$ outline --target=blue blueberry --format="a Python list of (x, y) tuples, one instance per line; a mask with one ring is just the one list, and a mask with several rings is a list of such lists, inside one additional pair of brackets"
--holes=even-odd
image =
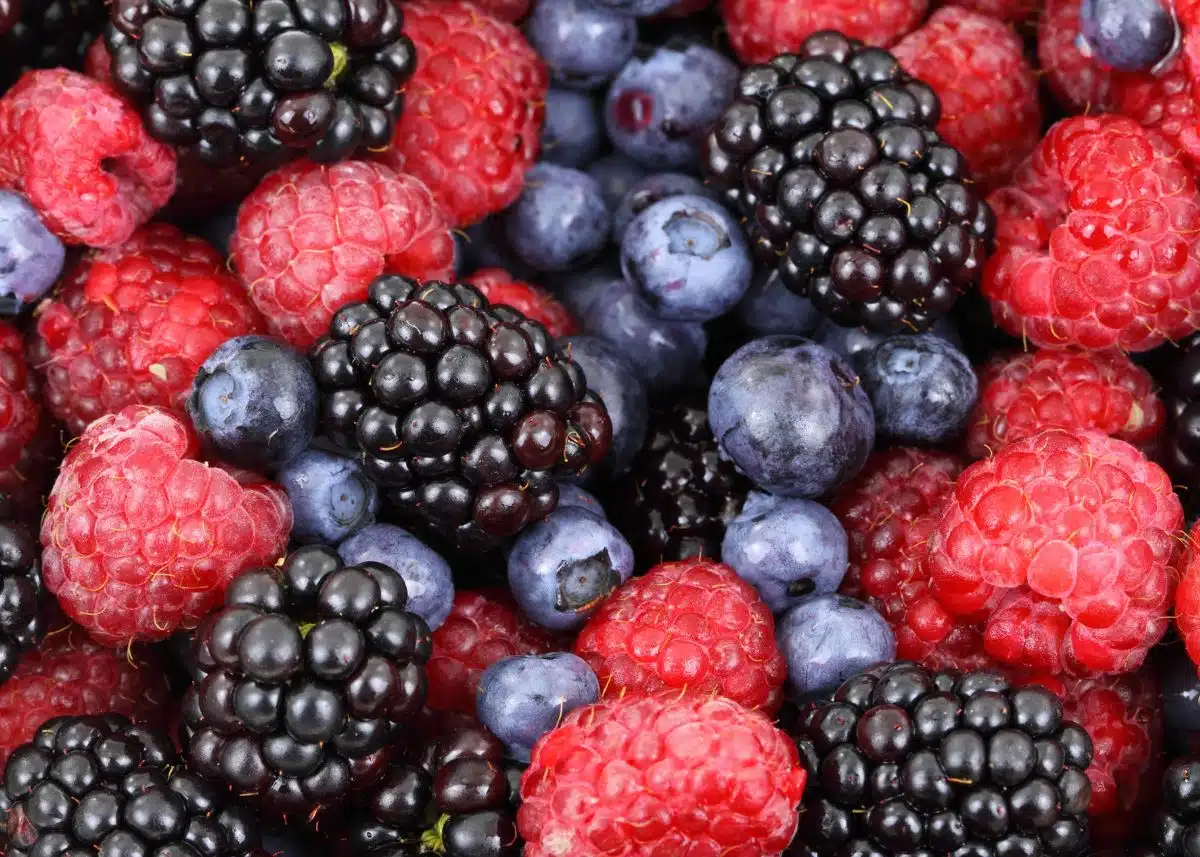
[(710, 425), (721, 449), (759, 488), (785, 496), (817, 498), (827, 494), (860, 471), (874, 444), (875, 423), (871, 405), (854, 372), (841, 358), (814, 342), (797, 337), (773, 336), (751, 341), (728, 358), (718, 370), (709, 389), (708, 408)]
[(543, 520), (526, 529), (518, 538), (508, 556), (507, 573), (512, 594), (526, 616), (543, 627), (564, 631), (580, 628), (595, 611), (600, 602), (631, 576), (634, 563), (633, 550), (620, 532), (602, 518), (578, 507), (558, 508)]
[(520, 259), (538, 271), (564, 271), (587, 264), (605, 247), (611, 227), (611, 214), (604, 200), (599, 183), (585, 172), (548, 163), (538, 163), (528, 171), (525, 187), (516, 203), (505, 214), (505, 229), (510, 246)]
[(312, 447), (281, 467), (276, 474), (277, 480), (287, 493), (293, 509), (294, 521), (292, 538), (299, 543), (336, 544), (374, 521), (379, 505), (378, 488), (357, 460)]
[(186, 408), (197, 431), (206, 444), (226, 461), (262, 472), (285, 463), (307, 448), (315, 433), (317, 417), (317, 387), (307, 360), (286, 344), (268, 337), (249, 335), (233, 338), (220, 345), (204, 362), (194, 378)]
[(627, 192), (614, 212), (613, 223), (613, 239), (619, 246), (627, 228), (634, 218), (651, 205), (669, 197), (685, 195), (694, 196), (711, 196), (711, 192), (698, 178), (682, 173), (656, 173), (648, 176), (638, 182)]
[(824, 318), (808, 299), (797, 295), (783, 284), (775, 270), (760, 272), (753, 278), (750, 286), (736, 308), (736, 314), (743, 327), (757, 336), (780, 334), (809, 336), (818, 326)]
[(748, 289), (753, 273), (753, 261), (741, 226), (720, 204), (707, 197), (686, 195), (666, 198), (650, 206), (635, 217), (624, 233), (621, 245), (621, 265), (627, 279), (639, 288), (656, 313), (663, 318), (686, 321), (707, 321), (722, 315), (736, 306)]
[(593, 514), (606, 519), (606, 513), (601, 503), (591, 493), (579, 486), (562, 480), (558, 484), (559, 494), (558, 503), (556, 508), (561, 509), (569, 507), (580, 508)]
[(721, 559), (758, 590), (764, 601), (773, 612), (781, 613), (795, 606), (807, 595), (836, 593), (848, 566), (848, 540), (840, 521), (828, 508), (810, 500), (782, 498), (753, 491), (747, 498), (740, 514), (727, 525), (722, 547)]
[(525, 32), (531, 45), (546, 63), (556, 84), (573, 89), (592, 89), (602, 86), (616, 75), (633, 54), (637, 39), (637, 22), (628, 16), (616, 13), (588, 0), (538, 0), (525, 25)]
[[(812, 334), (814, 340), (844, 358), (857, 372), (861, 371), (863, 358), (886, 338), (887, 334), (875, 332), (863, 327), (843, 327), (827, 319), (822, 321)], [(960, 349), (964, 346), (957, 330), (948, 318), (943, 317), (936, 320), (932, 327), (918, 336), (934, 336), (942, 339)]]
[(872, 402), (878, 433), (901, 443), (941, 444), (949, 441), (961, 433), (977, 398), (978, 381), (968, 359), (951, 344), (935, 336), (896, 335), (887, 338), (864, 357), (859, 372), (863, 387)]
[(630, 189), (647, 175), (647, 170), (631, 158), (619, 153), (611, 153), (595, 160), (587, 169), (588, 174), (599, 182), (605, 202), (610, 210), (615, 210)]
[(563, 338), (563, 342), (569, 347), (571, 358), (583, 369), (590, 390), (599, 396), (606, 406), (613, 426), (612, 446), (605, 462), (606, 471), (613, 474), (625, 471), (644, 442), (648, 423), (648, 399), (645, 385), (633, 364), (606, 342), (594, 336), (581, 335)]
[(874, 608), (858, 600), (833, 594), (812, 596), (790, 610), (777, 624), (777, 641), (787, 663), (789, 688), (801, 698), (835, 690), (845, 679), (875, 664), (894, 660), (896, 651), (896, 642), (890, 626)]
[(491, 665), (481, 676), (476, 696), (478, 716), (481, 722), (504, 743), (509, 754), (519, 762), (528, 762), (535, 744), (544, 735), (557, 727), (565, 715), (577, 708), (595, 703), (599, 699), (600, 689), (597, 677), (583, 659), (571, 653), (557, 652), (543, 655), (527, 655), (505, 658)]
[(578, 272), (568, 272), (551, 281), (548, 285), (569, 310), (574, 317), (585, 321), (590, 314), (597, 299), (610, 293), (619, 288), (629, 288), (617, 267), (606, 264), (598, 264)]
[[(629, 16), (646, 17), (657, 15), (673, 6), (678, 0), (591, 0), (597, 7)], [(683, 22), (671, 22), (677, 26)]]
[(344, 563), (380, 562), (394, 569), (405, 581), (408, 597), (407, 609), (423, 618), (431, 630), (436, 630), (444, 621), (451, 610), (455, 592), (450, 566), (440, 555), (402, 528), (387, 523), (374, 523), (365, 527), (338, 545), (338, 551)]
[(66, 251), (61, 241), (46, 228), (37, 212), (23, 197), (9, 191), (0, 191), (0, 297), (7, 298), (5, 312), (18, 312), (21, 304), (36, 300), (50, 289), (62, 273)]
[(1179, 29), (1174, 15), (1162, 0), (1081, 0), (1079, 17), (1080, 35), (1103, 64), (1120, 71), (1131, 72), (1151, 69), (1163, 61), (1173, 50), (1179, 37)]
[(617, 149), (651, 170), (697, 169), (700, 142), (733, 99), (739, 69), (733, 62), (710, 48), (691, 43), (681, 50), (659, 47), (647, 58), (635, 56), (627, 62), (609, 88), (605, 106), (605, 124), (610, 140)]
[(587, 94), (564, 89), (550, 88), (545, 99), (545, 119), (542, 130), (540, 150), (542, 161), (573, 168), (585, 168), (597, 155), (603, 142), (597, 105), (593, 97)]

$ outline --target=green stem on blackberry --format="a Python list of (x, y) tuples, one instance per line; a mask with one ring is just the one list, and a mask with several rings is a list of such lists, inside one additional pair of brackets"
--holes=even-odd
[(444, 827), (450, 816), (442, 813), (432, 827), (421, 834), (421, 843), (422, 849), (435, 854), (445, 854), (444, 835)]
[(316, 625), (316, 623), (298, 623), (298, 629), (302, 639), (307, 637), (307, 636)]
[(349, 56), (348, 49), (340, 43), (335, 42), (330, 44), (331, 51), (333, 56), (333, 68), (331, 73), (324, 84), (325, 87), (332, 89), (336, 87), (340, 78), (348, 68), (349, 62)]

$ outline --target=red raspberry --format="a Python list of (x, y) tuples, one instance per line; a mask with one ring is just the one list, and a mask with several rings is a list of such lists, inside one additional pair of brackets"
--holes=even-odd
[(989, 197), (997, 218), (997, 248), (984, 273), (983, 289), (1002, 327), (1044, 348), (1078, 345), (1090, 350), (1120, 349), (1141, 352), (1200, 328), (1200, 206), (1196, 185), (1171, 142), (1123, 116), (1071, 117), (1054, 125), (1029, 160), (1019, 169), (1012, 184)]
[(1153, 440), (1164, 423), (1165, 409), (1150, 375), (1120, 352), (1088, 352), (1075, 349), (1059, 350), (1046, 349), (997, 357), (980, 373), (979, 398), (968, 427), (967, 452), (975, 459), (988, 457), (1005, 444), (1028, 438), (1048, 428), (1093, 429), (1143, 448)]
[(0, 686), (0, 770), (14, 749), (31, 740), (45, 721), (58, 716), (98, 715), (111, 712), (128, 716), (140, 722), (159, 725), (166, 719), (169, 693), (164, 668), (152, 651), (134, 647), (119, 652), (99, 646), (77, 627), (65, 625), (48, 634), (40, 646), (25, 653), (10, 679)]
[(1187, 537), (1178, 565), (1180, 569), (1179, 581), (1174, 610), (1177, 626), (1185, 644), (1189, 656), (1194, 663), (1200, 666), (1200, 522), (1198, 522)]
[(378, 157), (398, 170), (412, 173), (425, 183), (454, 226), (467, 226), (509, 206), (521, 194), (525, 173), (537, 157), (549, 79), (547, 69), (516, 27), (481, 10), (470, 2), (405, 2), (405, 33), (417, 47), (418, 68), (405, 87), (406, 106), (395, 132), (392, 147)]
[(694, 559), (658, 564), (645, 575), (630, 580), (605, 601), (580, 632), (573, 650), (589, 663), (599, 679), (603, 696), (630, 691), (649, 692), (668, 689), (721, 694), (749, 708), (774, 712), (781, 702), (786, 666), (775, 639), (774, 617), (754, 588), (724, 564)]
[(98, 36), (89, 46), (84, 56), (83, 70), (86, 75), (107, 84), (112, 82), (111, 57), (105, 44), (103, 36)]
[(466, 281), (473, 285), (493, 304), (503, 304), (513, 307), (528, 317), (543, 324), (553, 337), (568, 336), (578, 332), (578, 325), (566, 307), (547, 291), (531, 284), (515, 279), (502, 268), (485, 268), (475, 271)]
[(28, 444), (24, 446), (15, 462), (0, 469), (0, 508), (36, 532), (41, 520), (46, 496), (54, 480), (59, 463), (64, 455), (59, 429), (49, 420), (43, 417), (39, 422), (36, 433)]
[(482, 673), (492, 664), (504, 658), (520, 655), (549, 653), (559, 648), (557, 640), (548, 631), (523, 618), (506, 590), (492, 592), (460, 592), (456, 594), (450, 614), (432, 636), (432, 655), (426, 667), (428, 682), (427, 705), (436, 710), (475, 714), (477, 686)]
[(842, 490), (831, 507), (845, 528), (849, 543), (849, 566), (841, 588), (843, 594), (866, 600), (886, 618), (897, 639), (897, 658), (918, 661), (934, 669), (984, 669), (995, 665), (985, 652), (979, 623), (951, 615), (932, 597), (925, 561), (928, 551), (928, 536), (936, 520), (935, 514), (950, 494), (964, 463), (954, 454), (928, 450), (896, 447), (873, 455), (856, 478)]
[(1050, 89), (1060, 104), (1070, 112), (1094, 114), (1106, 111), (1111, 106), (1113, 73), (1099, 64), (1095, 58), (1086, 56), (1080, 51), (1076, 41), (1079, 33), (1079, 0), (1046, 0), (1039, 17), (1037, 29), (1037, 52), (1038, 62)]
[(335, 312), (346, 303), (364, 300), (370, 282), (383, 273), (400, 273), (421, 279), (448, 279), (453, 272), (454, 244), (446, 220), (421, 181), (378, 163), (346, 160), (329, 166), (300, 160), (270, 173), (241, 204), (231, 248), (233, 264), (272, 331), (303, 350), (326, 331)]
[(965, 617), (986, 611), (985, 648), (996, 660), (1047, 674), (1133, 671), (1165, 631), (1173, 587), (1171, 564), (1184, 514), (1166, 473), (1130, 445), (1096, 431), (1052, 429), (1002, 448), (991, 457), (963, 471), (931, 534), (927, 562), (937, 599), (949, 611)]
[(574, 710), (535, 746), (530, 765), (522, 777), (518, 829), (526, 842), (525, 857), (663, 857), (670, 855), (737, 857), (776, 857), (788, 846), (797, 826), (796, 810), (807, 778), (794, 743), (764, 716), (720, 697), (672, 692), (648, 696), (611, 697), (597, 704)]
[(906, 71), (929, 84), (940, 98), (943, 113), (936, 129), (965, 156), (975, 179), (989, 185), (1005, 180), (1036, 146), (1041, 136), (1041, 115), (1036, 77), (1024, 54), (1023, 42), (1009, 26), (991, 17), (956, 6), (938, 9), (923, 26), (903, 38), (892, 50)]
[(7, 322), (0, 321), (0, 472), (13, 466), (20, 460), (22, 452), (33, 439), (39, 428), (41, 408), (37, 402), (35, 384), (26, 366), (24, 342), (20, 333)]
[(264, 331), (264, 323), (238, 282), (229, 275), (219, 254), (202, 239), (187, 236), (171, 225), (155, 224), (141, 229), (121, 247), (90, 253), (69, 275), (57, 296), (41, 304), (30, 348), (30, 361), (44, 379), (46, 406), (77, 435), (93, 420), (135, 403), (180, 408), (198, 368), (218, 345), (235, 336)]
[(1023, 22), (1031, 18), (1038, 8), (1037, 0), (958, 0), (957, 5), (1002, 21), (1014, 23)]
[(778, 53), (796, 52), (807, 37), (821, 30), (836, 30), (871, 45), (887, 47), (915, 29), (923, 19), (929, 4), (927, 0), (806, 0), (720, 0), (720, 9), (733, 50), (746, 63), (765, 63)]
[(476, 7), (491, 16), (501, 21), (515, 24), (526, 16), (529, 12), (532, 0), (470, 0)]
[[(187, 419), (160, 408), (133, 406), (93, 422), (67, 454), (51, 494), (41, 530), (44, 582), (68, 614), (102, 644), (126, 644), (132, 640), (162, 640), (181, 628), (191, 628), (220, 604), (229, 581), (245, 568), (271, 564), (285, 551), (292, 524), (291, 508), (283, 489), (271, 483), (241, 481), (232, 474), (197, 460), (199, 442)], [(239, 472), (241, 479), (255, 478)]]
[(30, 71), (0, 99), (0, 186), (21, 191), (41, 214), (48, 227), (68, 243), (105, 247), (119, 246), (168, 201), (175, 187), (176, 159), (172, 148), (152, 139), (144, 129), (138, 112), (108, 87), (84, 75), (61, 69)]

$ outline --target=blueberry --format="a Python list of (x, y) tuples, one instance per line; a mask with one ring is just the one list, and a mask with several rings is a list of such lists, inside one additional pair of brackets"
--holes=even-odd
[(299, 543), (335, 544), (374, 521), (379, 505), (377, 488), (357, 460), (315, 448), (309, 448), (280, 468), (275, 476), (287, 493), (292, 506), (294, 518), (292, 538)]
[(596, 157), (603, 142), (597, 105), (591, 95), (563, 89), (551, 88), (545, 97), (545, 118), (541, 138), (541, 157), (543, 161), (573, 168), (584, 168)]
[(199, 235), (215, 247), (223, 257), (228, 257), (230, 253), (230, 247), (233, 235), (236, 228), (237, 214), (237, 209), (233, 208), (214, 215), (205, 221), (199, 229)]
[(666, 198), (650, 206), (636, 216), (624, 233), (621, 248), (622, 270), (631, 283), (637, 285), (656, 313), (664, 318), (687, 321), (706, 321), (718, 317), (736, 306), (748, 289), (753, 272), (753, 262), (740, 224), (718, 203), (706, 197), (685, 195)]
[(599, 183), (589, 175), (578, 170), (547, 163), (540, 163), (528, 170), (525, 187), (516, 203), (505, 214), (505, 229), (510, 246), (522, 261), (539, 271), (564, 271), (586, 264), (605, 247), (611, 226), (611, 215), (603, 197)]
[(648, 400), (646, 388), (637, 370), (627, 358), (606, 342), (594, 336), (583, 335), (563, 338), (562, 343), (569, 349), (570, 357), (583, 369), (590, 390), (599, 396), (607, 408), (613, 427), (612, 448), (605, 462), (607, 471), (614, 474), (625, 470), (641, 447), (646, 435), (648, 420)]
[[(657, 15), (673, 6), (679, 0), (591, 0), (597, 7), (629, 16), (646, 17)], [(677, 27), (683, 23), (678, 21), (672, 21), (671, 24)]]
[[(840, 326), (826, 319), (813, 332), (812, 337), (815, 341), (843, 357), (857, 372), (861, 372), (863, 358), (889, 335), (872, 331), (862, 327), (846, 327)], [(962, 340), (954, 326), (947, 317), (943, 317), (935, 321), (932, 327), (918, 336), (935, 336), (945, 340), (958, 348), (962, 349)]]
[(507, 574), (512, 594), (527, 617), (537, 623), (553, 630), (572, 630), (582, 626), (603, 600), (631, 576), (634, 562), (632, 549), (620, 532), (602, 518), (578, 507), (558, 508), (542, 521), (528, 528), (518, 537), (508, 557)]
[(694, 196), (711, 196), (709, 189), (699, 180), (692, 176), (681, 173), (655, 173), (640, 180), (625, 194), (615, 211), (613, 219), (613, 240), (620, 245), (626, 229), (635, 217), (651, 205), (669, 197), (685, 195)]
[(937, 444), (946, 443), (961, 433), (977, 398), (978, 381), (968, 359), (950, 343), (935, 336), (896, 335), (887, 338), (863, 358), (860, 373), (863, 387), (871, 400), (875, 415), (877, 432), (899, 442)]
[(810, 500), (782, 498), (753, 491), (747, 498), (740, 514), (727, 525), (722, 547), (721, 559), (758, 590), (764, 601), (773, 612), (781, 613), (796, 605), (807, 595), (836, 593), (848, 566), (848, 542), (846, 534), (838, 518), (824, 506)]
[(600, 297), (622, 287), (629, 288), (618, 268), (607, 264), (597, 264), (582, 271), (566, 273), (550, 284), (554, 292), (569, 310), (574, 317), (585, 321), (592, 311), (594, 302)]
[(708, 396), (709, 423), (721, 449), (759, 488), (787, 496), (817, 498), (829, 493), (860, 470), (874, 445), (875, 425), (870, 402), (850, 367), (839, 357), (816, 343), (798, 337), (770, 336), (747, 343), (724, 362), (715, 374)]
[(597, 677), (583, 659), (571, 653), (558, 652), (541, 655), (525, 655), (505, 658), (489, 666), (480, 678), (477, 693), (477, 710), (480, 721), (504, 743), (510, 755), (519, 762), (528, 762), (534, 746), (543, 735), (557, 727), (565, 715), (579, 707), (595, 703), (599, 699), (600, 689)]
[(1132, 72), (1152, 69), (1171, 54), (1179, 37), (1179, 29), (1174, 14), (1162, 0), (1081, 0), (1079, 17), (1080, 35), (1102, 63), (1119, 71)]
[(635, 57), (627, 62), (609, 88), (605, 106), (605, 125), (615, 148), (653, 170), (695, 169), (698, 163), (699, 144), (732, 100), (739, 71), (733, 62), (708, 47), (692, 44), (680, 50), (660, 46), (647, 58)]
[(1200, 679), (1197, 675), (1197, 670), (1182, 646), (1164, 647), (1157, 665), (1162, 684), (1164, 714), (1169, 734), (1190, 733), (1200, 733)]
[(538, 0), (525, 25), (525, 32), (531, 45), (546, 63), (556, 84), (575, 89), (594, 89), (612, 79), (633, 54), (637, 39), (637, 22), (631, 18), (614, 12), (588, 0)]
[(750, 286), (736, 308), (736, 314), (743, 327), (758, 336), (777, 334), (800, 335), (806, 336), (813, 333), (822, 320), (822, 316), (809, 300), (796, 294), (783, 284), (776, 270), (760, 272), (753, 278)]
[(777, 624), (777, 641), (788, 665), (788, 683), (791, 690), (802, 697), (833, 690), (847, 678), (875, 664), (893, 660), (896, 652), (896, 642), (890, 626), (874, 608), (858, 600), (833, 594), (812, 596), (789, 611)]
[(600, 185), (604, 199), (610, 210), (614, 210), (633, 186), (647, 176), (647, 170), (631, 158), (619, 153), (611, 153), (596, 159), (586, 170)]
[(0, 299), (5, 301), (4, 313), (17, 313), (21, 304), (35, 300), (47, 292), (61, 275), (65, 257), (65, 249), (61, 241), (46, 228), (35, 209), (20, 196), (9, 191), (0, 191)]
[(441, 556), (402, 528), (387, 523), (374, 523), (365, 527), (338, 545), (338, 551), (343, 561), (348, 565), (366, 562), (378, 562), (393, 568), (404, 579), (408, 596), (407, 609), (423, 618), (431, 630), (436, 630), (444, 621), (450, 612), (455, 593), (450, 567)]
[(261, 471), (284, 464), (307, 448), (315, 433), (317, 417), (317, 387), (307, 360), (286, 344), (264, 336), (248, 335), (229, 339), (210, 354), (196, 374), (185, 407), (199, 435), (220, 457), (234, 464)]
[(606, 518), (606, 513), (601, 503), (588, 491), (572, 483), (564, 481), (558, 483), (558, 504), (556, 508), (561, 509), (569, 507), (578, 507), (602, 518)]

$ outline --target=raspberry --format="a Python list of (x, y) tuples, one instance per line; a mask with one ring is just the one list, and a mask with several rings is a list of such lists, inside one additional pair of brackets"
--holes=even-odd
[(786, 665), (776, 643), (773, 616), (754, 588), (724, 564), (701, 560), (660, 563), (643, 576), (634, 578), (609, 597), (581, 630), (573, 650), (595, 670), (604, 695), (633, 691), (650, 692), (668, 689), (723, 695), (748, 708), (774, 712), (781, 702)]
[(872, 0), (866, 4), (858, 0), (815, 0), (811, 2), (795, 2), (791, 0), (720, 0), (720, 10), (733, 51), (747, 64), (765, 63), (778, 53), (795, 53), (810, 35), (823, 30), (835, 30), (873, 46), (887, 47), (915, 29), (924, 18), (929, 0)]
[(1112, 95), (1113, 73), (1099, 64), (1093, 57), (1085, 56), (1079, 49), (1077, 42), (1079, 31), (1079, 0), (1046, 0), (1039, 17), (1037, 28), (1037, 51), (1038, 63), (1052, 92), (1060, 104), (1070, 112), (1094, 114), (1104, 112), (1109, 108)]
[(979, 398), (968, 428), (967, 451), (972, 458), (986, 458), (1005, 444), (1024, 439), (1049, 428), (1092, 429), (1143, 448), (1156, 437), (1165, 420), (1165, 408), (1148, 373), (1119, 352), (1089, 352), (1076, 349), (1058, 350), (1045, 349), (999, 357), (990, 362), (981, 373)]
[(141, 229), (120, 247), (91, 253), (70, 273), (57, 296), (41, 305), (30, 347), (30, 362), (44, 379), (46, 406), (77, 435), (93, 420), (135, 403), (182, 408), (196, 370), (218, 345), (235, 336), (263, 331), (264, 323), (238, 282), (228, 274), (218, 253), (202, 239), (187, 236), (171, 225), (155, 224)]
[(525, 316), (544, 325), (549, 333), (556, 338), (578, 333), (578, 325), (566, 307), (551, 294), (543, 289), (517, 279), (502, 268), (483, 268), (475, 271), (465, 281), (475, 286), (492, 305), (503, 304), (515, 308)]
[(228, 209), (235, 208), (252, 192), (269, 171), (261, 164), (249, 161), (222, 167), (212, 166), (201, 159), (194, 150), (184, 148), (178, 151), (176, 188), (174, 194), (162, 213), (162, 218), (174, 218), (182, 222), (196, 223), (217, 215)]
[(136, 111), (106, 86), (86, 76), (60, 69), (29, 72), (0, 99), (0, 185), (22, 192), (42, 216), (48, 227), (67, 243), (109, 248), (123, 243), (169, 199), (175, 187), (176, 158), (171, 148), (149, 138)]
[(1165, 631), (1174, 582), (1170, 567), (1183, 518), (1181, 505), (1165, 472), (1130, 445), (1096, 431), (1052, 429), (1005, 447), (962, 472), (931, 533), (927, 563), (938, 602), (957, 616), (974, 616), (986, 611), (985, 649), (996, 660), (1047, 674), (1133, 671)]
[(937, 10), (923, 26), (903, 38), (892, 51), (906, 71), (930, 85), (941, 101), (942, 109), (937, 129), (946, 142), (964, 154), (975, 180), (992, 185), (1007, 178), (1036, 146), (1041, 136), (1041, 114), (1035, 75), (1025, 56), (1022, 41), (1009, 26), (986, 15), (951, 5)]
[(41, 531), (44, 582), (70, 616), (101, 643), (116, 645), (135, 640), (163, 640), (178, 629), (194, 627), (204, 615), (219, 605), (229, 581), (245, 568), (274, 562), (285, 550), (293, 519), (284, 489), (244, 473), (235, 475), (197, 460), (199, 441), (187, 420), (171, 412), (146, 406), (133, 406), (93, 422), (67, 455), (50, 496)]
[(1090, 350), (1120, 349), (1139, 352), (1188, 334), (1200, 325), (1200, 207), (1196, 186), (1170, 141), (1123, 116), (1073, 117), (1055, 124), (1009, 185), (988, 198), (997, 217), (997, 248), (984, 273), (983, 289), (1001, 327), (1042, 347), (1079, 345)]
[(346, 161), (328, 166), (300, 160), (269, 174), (241, 204), (231, 247), (233, 264), (272, 331), (303, 350), (326, 331), (335, 312), (347, 303), (364, 300), (370, 283), (382, 273), (403, 273), (419, 279), (440, 279), (452, 274), (455, 248), (446, 221), (428, 190), (419, 180), (378, 163)]
[(1002, 21), (1017, 23), (1028, 20), (1038, 8), (1037, 0), (958, 0), (957, 5), (962, 7)]
[(36, 533), (42, 516), (45, 497), (52, 484), (63, 452), (59, 429), (48, 419), (44, 418), (39, 421), (37, 430), (30, 442), (22, 448), (16, 460), (6, 467), (0, 467), (0, 510), (6, 510), (14, 519), (28, 526)]
[(663, 855), (719, 855), (723, 857), (777, 857), (790, 842), (797, 826), (796, 810), (807, 778), (793, 742), (764, 716), (722, 698), (673, 692), (649, 696), (613, 697), (569, 713), (561, 725), (538, 741), (521, 784), (523, 802), (518, 813), (518, 829), (526, 841), (525, 857), (656, 857)]
[(474, 3), (456, 2), (411, 2), (403, 4), (407, 34), (417, 47), (418, 67), (405, 89), (406, 105), (390, 149), (379, 154), (380, 159), (399, 170), (412, 173), (426, 184), (454, 226), (467, 226), (509, 206), (520, 195), (526, 170), (536, 161), (549, 79), (546, 67), (515, 27), (480, 10)]
[(33, 379), (26, 366), (23, 340), (19, 332), (8, 323), (0, 320), (0, 471), (13, 467), (20, 459), (23, 451), (38, 432), (41, 410), (37, 400)]
[(31, 740), (40, 726), (53, 717), (114, 713), (129, 716), (146, 723), (157, 724), (166, 718), (169, 693), (165, 672), (153, 652), (136, 647), (118, 652), (97, 645), (79, 628), (65, 624), (49, 633), (39, 647), (24, 654), (11, 678), (0, 687), (0, 770), (14, 749)]
[(841, 588), (843, 594), (866, 600), (882, 614), (896, 634), (898, 659), (918, 661), (933, 669), (981, 670), (995, 665), (984, 651), (981, 629), (976, 621), (952, 616), (932, 597), (925, 563), (929, 533), (936, 520), (935, 514), (948, 497), (964, 464), (957, 456), (943, 452), (897, 447), (873, 455), (855, 480), (845, 487), (831, 506), (848, 534), (850, 563)]
[(1200, 666), (1200, 523), (1197, 523), (1187, 537), (1178, 565), (1181, 570), (1174, 608), (1177, 626), (1185, 644), (1189, 656), (1194, 663)]
[(558, 648), (558, 642), (549, 632), (526, 619), (519, 613), (507, 590), (484, 592), (460, 592), (456, 594), (450, 614), (433, 634), (433, 651), (426, 668), (428, 679), (427, 705), (438, 711), (457, 711), (474, 714), (476, 706), (476, 692), (481, 675), (487, 667), (504, 658), (520, 655), (550, 653)]
[(496, 19), (506, 22), (515, 24), (527, 16), (532, 5), (531, 0), (472, 0), (474, 6)]

